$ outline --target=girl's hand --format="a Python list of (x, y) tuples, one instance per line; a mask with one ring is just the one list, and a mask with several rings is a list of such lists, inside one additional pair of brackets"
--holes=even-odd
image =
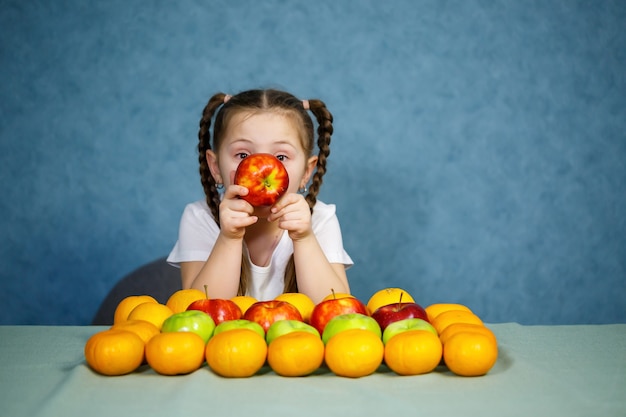
[(257, 222), (258, 218), (253, 215), (254, 209), (249, 203), (237, 197), (244, 196), (248, 194), (248, 188), (234, 184), (227, 187), (223, 198), (219, 208), (220, 214), (220, 227), (222, 235), (228, 238), (235, 239), (242, 239), (245, 233), (245, 228)]
[(295, 241), (306, 237), (312, 234), (311, 212), (308, 204), (302, 195), (293, 193), (289, 193), (282, 197), (270, 210), (270, 216), (266, 219), (269, 221), (277, 221), (280, 228), (288, 231), (290, 238)]

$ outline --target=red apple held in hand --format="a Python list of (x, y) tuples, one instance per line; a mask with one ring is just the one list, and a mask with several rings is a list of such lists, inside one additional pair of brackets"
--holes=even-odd
[(320, 334), (323, 334), (325, 326), (332, 318), (343, 314), (354, 313), (359, 313), (365, 315), (369, 315), (367, 308), (361, 301), (356, 298), (350, 297), (344, 298), (332, 298), (317, 304), (311, 313), (310, 324), (317, 329)]
[(253, 321), (261, 325), (266, 333), (273, 323), (279, 320), (296, 320), (303, 321), (302, 317), (298, 309), (288, 302), (276, 300), (270, 300), (266, 301), (259, 301), (251, 305), (244, 314), (243, 319)]
[(235, 174), (234, 183), (246, 187), (250, 192), (241, 198), (248, 202), (253, 206), (271, 206), (287, 191), (289, 184), (289, 179), (287, 171), (280, 160), (271, 154), (260, 153), (251, 155), (243, 159), (239, 164)]
[(428, 321), (427, 312), (419, 304), (412, 302), (408, 302), (404, 303), (396, 303), (387, 305), (380, 307), (372, 313), (371, 317), (377, 321), (383, 331), (384, 331), (387, 326), (392, 323), (400, 320), (412, 318), (419, 318)]
[(211, 316), (217, 325), (225, 321), (236, 320), (242, 318), (242, 312), (238, 305), (229, 299), (211, 299), (207, 298), (207, 299), (196, 300), (188, 306), (187, 311), (192, 310), (197, 310), (202, 311)]

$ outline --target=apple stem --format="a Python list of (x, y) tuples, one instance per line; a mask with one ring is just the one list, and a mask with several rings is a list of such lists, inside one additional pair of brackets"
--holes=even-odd
[(402, 300), (403, 294), (403, 292), (401, 292), (399, 298), (398, 305), (398, 309), (400, 308)]
[(206, 298), (209, 299), (208, 292), (208, 285), (205, 284), (204, 286), (205, 294)]
[(333, 299), (336, 299), (336, 295), (334, 290), (335, 289), (331, 288), (331, 292), (333, 295)]

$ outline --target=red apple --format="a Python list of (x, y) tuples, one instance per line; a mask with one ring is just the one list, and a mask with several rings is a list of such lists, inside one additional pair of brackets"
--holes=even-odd
[(211, 299), (207, 298), (194, 301), (188, 306), (187, 311), (192, 310), (197, 310), (202, 311), (212, 317), (216, 325), (225, 321), (236, 320), (242, 318), (242, 312), (238, 305), (229, 299)]
[(271, 154), (260, 153), (251, 155), (243, 159), (238, 166), (235, 174), (234, 183), (246, 187), (249, 191), (248, 195), (240, 197), (255, 207), (260, 206), (271, 206), (287, 191), (289, 184), (289, 179), (288, 174), (281, 161)]
[(259, 301), (251, 305), (244, 314), (243, 319), (253, 321), (261, 325), (266, 333), (273, 323), (279, 320), (296, 320), (303, 321), (302, 317), (298, 309), (288, 302), (276, 300), (270, 300), (266, 301)]
[(391, 323), (405, 319), (414, 318), (419, 318), (428, 322), (428, 318), (425, 309), (418, 304), (413, 302), (407, 302), (405, 303), (396, 303), (383, 306), (380, 307), (372, 313), (371, 317), (377, 321), (383, 331)]
[(354, 313), (359, 313), (365, 315), (369, 315), (367, 308), (361, 301), (353, 297), (347, 297), (345, 298), (332, 298), (321, 302), (316, 305), (311, 313), (310, 324), (317, 329), (320, 334), (323, 334), (325, 326), (332, 318), (343, 314)]

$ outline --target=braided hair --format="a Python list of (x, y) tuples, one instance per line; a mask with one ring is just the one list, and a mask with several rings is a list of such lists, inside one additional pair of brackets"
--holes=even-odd
[[(333, 131), (333, 117), (322, 100), (312, 99), (304, 102), (291, 94), (280, 90), (269, 89), (267, 90), (247, 90), (231, 97), (221, 92), (213, 95), (205, 106), (199, 123), (198, 148), (199, 172), (207, 203), (212, 215), (219, 227), (219, 207), (221, 199), (217, 184), (210, 171), (206, 156), (208, 149), (218, 153), (227, 127), (233, 116), (241, 112), (274, 112), (296, 120), (303, 147), (308, 157), (312, 156), (316, 143), (319, 150), (316, 167), (305, 198), (312, 213), (326, 172), (327, 160), (330, 153), (330, 144)], [(297, 284), (295, 274), (295, 267), (292, 256), (286, 268), (284, 292), (297, 292)], [(238, 293), (242, 296), (246, 293), (250, 271), (249, 265), (242, 260), (242, 271)], [(317, 133), (317, 142), (314, 136), (314, 126), (308, 110), (314, 115), (318, 124)], [(214, 116), (213, 138), (211, 138), (211, 122)]]

